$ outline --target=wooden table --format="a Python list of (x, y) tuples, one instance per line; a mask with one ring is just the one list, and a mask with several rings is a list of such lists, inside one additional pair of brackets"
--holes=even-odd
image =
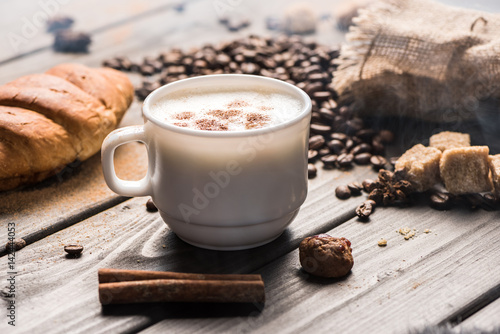
[[(157, 213), (146, 212), (146, 198), (124, 198), (113, 193), (105, 186), (100, 165), (98, 154), (79, 165), (68, 167), (63, 174), (36, 186), (0, 194), (0, 240), (6, 243), (9, 223), (15, 223), (16, 237), (25, 239), (28, 245), (15, 254), (14, 269), (9, 269), (5, 247), (1, 245), (0, 286), (5, 286), (11, 271), (15, 271), (15, 327), (9, 326), (6, 317), (9, 298), (2, 297), (0, 333), (95, 333), (142, 332), (146, 333), (241, 332), (294, 332), (401, 333), (439, 325), (473, 333), (479, 329), (500, 331), (500, 241), (499, 213), (461, 208), (436, 212), (423, 203), (407, 208), (378, 208), (367, 223), (359, 221), (352, 210), (362, 199), (338, 200), (334, 195), (335, 186), (377, 175), (368, 167), (356, 167), (348, 172), (319, 169), (317, 178), (310, 180), (308, 197), (298, 216), (282, 236), (270, 244), (250, 250), (229, 252), (204, 250), (184, 243), (169, 230)], [(232, 34), (219, 24), (213, 1), (186, 1), (183, 11), (178, 10), (177, 3), (160, 1), (52, 1), (54, 13), (71, 15), (76, 21), (74, 28), (92, 33), (93, 43), (88, 54), (55, 54), (51, 48), (52, 38), (41, 27), (15, 48), (7, 41), (10, 33), (21, 35), (23, 24), (44, 12), (39, 2), (6, 0), (0, 4), (0, 27), (2, 42), (0, 53), (0, 85), (24, 74), (40, 72), (62, 62), (78, 62), (98, 67), (105, 58), (124, 54), (136, 60), (175, 47), (185, 48), (240, 37), (252, 33), (269, 35), (263, 20), (270, 15), (279, 16), (288, 1), (222, 1), (245, 13), (251, 13), (252, 25), (248, 28)], [(100, 307), (97, 291), (97, 269), (106, 267), (115, 268), (210, 273), (259, 273), (265, 281), (267, 302), (263, 308), (255, 305), (155, 304)], [(320, 233), (346, 237), (352, 242), (355, 264), (351, 273), (343, 279), (322, 279), (311, 276), (300, 269), (297, 247), (303, 237)], [(115, 162), (121, 178), (138, 179), (147, 170), (145, 149), (138, 144), (128, 144), (117, 151)], [(334, 28), (334, 23), (325, 15), (316, 34), (307, 38), (330, 44), (343, 42), (343, 34)], [(80, 242), (86, 248), (80, 258), (68, 258), (63, 251), (63, 245)], [(135, 101), (121, 125), (141, 123), (140, 103)], [(309, 1), (321, 14), (328, 14), (338, 1)], [(486, 0), (469, 6), (500, 12), (498, 3)], [(397, 231), (406, 226), (417, 230), (414, 238), (406, 241)], [(379, 238), (386, 238), (389, 244), (384, 248), (377, 246)], [(391, 148), (395, 153), (407, 148), (404, 143)], [(140, 78), (130, 75), (136, 83)]]

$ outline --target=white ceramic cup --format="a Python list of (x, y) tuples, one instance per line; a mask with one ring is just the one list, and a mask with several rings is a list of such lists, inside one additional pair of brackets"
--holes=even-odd
[[(102, 147), (102, 164), (105, 180), (112, 191), (125, 196), (151, 196), (163, 219), (176, 235), (188, 243), (204, 248), (220, 250), (234, 250), (250, 248), (265, 244), (280, 236), (296, 215), (307, 194), (307, 155), (311, 102), (307, 94), (293, 85), (270, 78), (248, 75), (227, 74), (202, 76), (178, 81), (158, 88), (147, 97), (143, 105), (144, 125), (124, 127), (111, 132), (104, 141)], [(151, 114), (151, 107), (169, 93), (196, 87), (228, 86), (246, 89), (253, 86), (290, 94), (302, 103), (302, 110), (282, 123), (264, 128), (238, 131), (205, 131), (179, 127), (160, 121)], [(148, 174), (138, 182), (119, 179), (116, 175), (113, 162), (114, 151), (118, 146), (133, 141), (139, 141), (145, 143), (148, 153)]]

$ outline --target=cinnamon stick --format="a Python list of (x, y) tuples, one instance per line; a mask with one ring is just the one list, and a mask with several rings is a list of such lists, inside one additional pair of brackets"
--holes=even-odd
[(154, 279), (152, 280), (142, 280), (99, 284), (99, 297), (101, 304), (117, 304), (151, 302), (208, 302), (227, 303), (231, 302), (238, 303), (263, 303), (265, 299), (264, 282), (257, 280), (244, 281), (238, 280), (200, 280), (178, 279)]
[(239, 274), (205, 274), (187, 273), (167, 272), (153, 271), (129, 270), (102, 268), (98, 270), (98, 277), (99, 283), (105, 283), (129, 281), (151, 280), (156, 279), (171, 279), (194, 280), (211, 280), (216, 281), (220, 280), (229, 281), (262, 281), (261, 275)]

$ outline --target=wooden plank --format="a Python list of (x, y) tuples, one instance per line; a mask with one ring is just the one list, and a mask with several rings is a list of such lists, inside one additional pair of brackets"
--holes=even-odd
[[(58, 175), (38, 185), (19, 190), (0, 193), (0, 240), (7, 240), (8, 231), (6, 227), (9, 222), (16, 222), (17, 238), (25, 238), (27, 242), (33, 242), (43, 237), (45, 233), (50, 233), (87, 217), (101, 210), (124, 200), (110, 190), (105, 183), (102, 172), (100, 156), (99, 154), (78, 165), (68, 168)], [(115, 162), (116, 170), (121, 178), (135, 180), (139, 179), (146, 173), (147, 165), (147, 154), (144, 146), (135, 142), (119, 148), (115, 155)], [(5, 247), (3, 243), (0, 247), (0, 254), (4, 255)]]
[[(249, 273), (293, 250), (304, 236), (328, 230), (353, 216), (353, 201), (341, 201), (331, 195), (337, 182), (347, 183), (357, 178), (353, 173), (320, 170), (318, 178), (311, 181), (311, 187), (308, 197), (296, 219), (280, 238), (269, 244), (255, 249), (232, 252), (222, 252), (205, 250), (186, 244), (170, 232), (157, 213), (148, 213), (145, 209), (146, 198), (135, 198), (36, 242), (16, 253), (17, 287), (20, 296), (16, 302), (19, 312), (19, 330), (26, 333), (33, 329), (64, 333), (69, 330), (78, 332), (135, 331), (143, 328), (168, 316), (194, 313), (200, 315), (207, 311), (205, 306), (196, 306), (191, 310), (192, 305), (181, 306), (175, 305), (142, 305), (101, 309), (97, 296), (97, 269), (103, 267), (212, 273)], [(76, 259), (67, 259), (63, 253), (63, 245), (75, 242), (81, 243), (85, 248), (83, 257)], [(223, 316), (228, 313), (228, 308), (215, 306), (214, 313)], [(374, 175), (369, 167), (359, 168), (359, 175)], [(247, 315), (256, 309), (237, 309)], [(5, 280), (6, 271), (0, 273), (0, 280)]]
[[(498, 216), (484, 211), (471, 212), (462, 210), (441, 213), (422, 206), (409, 209), (391, 208), (377, 210), (370, 223), (360, 223), (354, 219), (339, 226), (330, 231), (330, 235), (347, 237), (352, 243), (355, 264), (352, 273), (344, 279), (322, 279), (311, 276), (300, 269), (297, 250), (256, 271), (262, 275), (266, 285), (267, 297), (266, 306), (259, 315), (253, 318), (231, 318), (209, 319), (200, 316), (195, 319), (167, 319), (147, 329), (143, 333), (159, 333), (167, 329), (175, 332), (184, 333), (200, 331), (207, 328), (214, 332), (223, 331), (267, 333), (279, 328), (284, 332), (347, 332), (400, 333), (430, 325), (435, 325), (475, 299), (482, 293), (495, 287), (500, 281), (500, 260), (498, 256), (500, 245), (495, 242), (500, 236), (497, 226)], [(405, 225), (418, 230), (416, 239), (406, 241), (396, 231)], [(382, 237), (388, 239), (388, 245), (385, 249), (377, 246), (377, 240)], [(433, 233), (425, 234), (421, 232), (429, 227)]]
[(172, 10), (176, 3), (172, 2), (165, 4), (165, 1), (155, 0), (142, 2), (111, 0), (102, 1), (92, 0), (81, 2), (76, 1), (48, 0), (41, 1), (37, 0), (19, 1), (10, 0), (0, 2), (0, 11), (2, 18), (0, 25), (1, 36), (0, 41), (5, 47), (0, 50), (0, 64), (7, 62), (11, 59), (39, 52), (51, 50), (54, 36), (46, 31), (46, 19), (60, 15), (68, 16), (74, 19), (73, 30), (86, 32), (91, 34), (102, 31), (114, 26), (130, 22), (152, 14)]
[(456, 327), (457, 330), (463, 332), (477, 332), (481, 331), (495, 333), (500, 331), (500, 299), (498, 299), (493, 302), (482, 309), (465, 320)]

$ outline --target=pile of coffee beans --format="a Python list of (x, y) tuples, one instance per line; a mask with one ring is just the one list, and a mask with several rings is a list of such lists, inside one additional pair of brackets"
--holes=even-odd
[(337, 94), (331, 84), (336, 66), (335, 60), (339, 55), (339, 46), (327, 46), (312, 42), (307, 42), (296, 36), (280, 36), (273, 38), (267, 38), (251, 35), (245, 38), (232, 41), (215, 46), (210, 44), (185, 52), (177, 48), (154, 57), (145, 57), (140, 63), (135, 63), (126, 57), (118, 57), (104, 61), (102, 65), (125, 71), (137, 72), (146, 77), (136, 91), (137, 97), (142, 100), (154, 90), (162, 85), (186, 78), (200, 75), (230, 73), (238, 73), (260, 75), (285, 81), (302, 89), (312, 98), (312, 115), (308, 157), (309, 163), (308, 175), (311, 179), (317, 175), (317, 168), (312, 164), (320, 160), (325, 169), (348, 169), (355, 165), (371, 165), (377, 170), (384, 168), (388, 163), (384, 156), (385, 145), (394, 139), (393, 133), (387, 130), (377, 131), (371, 128), (360, 118), (354, 115), (350, 107), (337, 105)]

